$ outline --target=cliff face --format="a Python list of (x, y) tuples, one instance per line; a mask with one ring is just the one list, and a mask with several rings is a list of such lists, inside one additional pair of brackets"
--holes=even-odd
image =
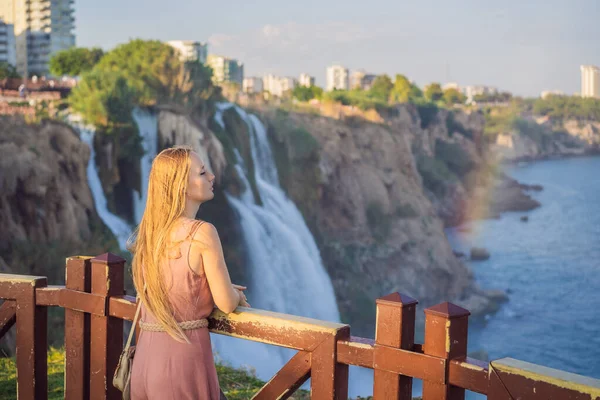
[[(460, 220), (470, 198), (484, 192), (491, 183), (511, 182), (490, 171), (481, 174), (487, 153), (480, 143), (484, 120), (480, 115), (398, 106), (376, 124), (355, 117), (338, 120), (326, 117), (269, 110), (258, 112), (268, 129), (282, 185), (302, 212), (320, 248), (324, 263), (332, 279), (344, 321), (352, 323), (356, 333), (369, 335), (374, 322), (374, 298), (397, 291), (416, 297), (424, 307), (443, 301), (453, 301), (466, 307), (475, 315), (493, 311), (503, 296), (497, 292), (482, 291), (475, 285), (471, 272), (453, 253), (444, 234), (444, 226)], [(64, 257), (74, 254), (98, 254), (115, 248), (115, 242), (97, 216), (85, 173), (90, 151), (70, 127), (59, 123), (46, 123), (40, 126), (26, 125), (20, 120), (0, 119), (0, 188), (0, 222), (7, 228), (0, 231), (0, 243), (6, 243), (0, 253), (8, 265), (26, 265), (19, 273), (36, 273), (49, 276), (52, 284), (63, 279)], [(215, 199), (201, 207), (199, 217), (214, 223), (219, 231), (233, 280), (243, 284), (247, 277), (243, 267), (247, 258), (236, 218), (225, 197), (225, 190), (235, 195), (239, 184), (234, 167), (233, 148), (237, 148), (251, 171), (247, 127), (233, 110), (223, 113), (226, 132), (214, 123), (181, 114), (172, 108), (157, 109), (158, 149), (180, 144), (191, 145), (217, 175)], [(98, 165), (117, 156), (98, 148)], [(43, 261), (50, 255), (56, 268), (49, 271)], [(517, 185), (514, 191), (523, 196), (521, 188)], [(121, 190), (130, 194), (132, 186)]]
[(552, 126), (551, 121), (545, 118), (529, 120), (528, 129), (513, 130), (500, 134), (491, 147), (491, 151), (496, 160), (502, 162), (510, 162), (527, 161), (567, 156), (577, 156), (597, 153), (600, 145), (600, 122), (581, 122), (572, 120), (564, 121), (560, 124), (560, 127)]
[[(64, 268), (65, 258), (72, 255), (97, 255), (119, 247), (98, 217), (87, 181), (86, 168), (90, 154), (87, 145), (80, 140), (77, 133), (67, 125), (55, 122), (46, 122), (39, 125), (30, 125), (16, 117), (0, 117), (0, 227), (0, 272), (47, 276), (49, 284), (64, 284)], [(61, 321), (54, 313), (49, 316), (50, 332), (49, 344), (58, 345), (62, 337)], [(14, 334), (8, 334), (0, 347), (10, 355), (14, 350)]]
[(0, 223), (3, 228), (0, 232), (0, 243), (8, 243), (21, 240), (44, 242), (59, 240), (78, 242), (89, 239), (90, 235), (89, 219), (95, 213), (93, 201), (87, 182), (86, 167), (90, 152), (86, 145), (80, 141), (77, 134), (68, 126), (57, 123), (46, 123), (39, 126), (27, 125), (15, 118), (0, 118), (0, 208)]
[(318, 116), (268, 111), (263, 114), (276, 156), (282, 185), (301, 210), (317, 240), (325, 264), (332, 279), (343, 318), (357, 328), (359, 333), (369, 334), (374, 321), (374, 298), (396, 291), (413, 296), (420, 301), (420, 306), (427, 306), (443, 301), (453, 301), (466, 307), (477, 315), (494, 309), (499, 293), (484, 292), (475, 286), (470, 270), (454, 256), (443, 231), (444, 225), (423, 189), (416, 158), (411, 149), (418, 137), (431, 147), (427, 151), (434, 152), (436, 131), (425, 135), (409, 109), (400, 107), (392, 125), (376, 124), (356, 119), (341, 121)]

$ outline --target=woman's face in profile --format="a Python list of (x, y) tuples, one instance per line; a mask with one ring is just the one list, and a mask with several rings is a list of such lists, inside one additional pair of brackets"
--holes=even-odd
[(214, 196), (213, 187), (215, 176), (207, 170), (204, 164), (196, 152), (191, 152), (191, 164), (189, 174), (187, 192), (187, 197), (192, 200), (202, 203), (211, 200)]

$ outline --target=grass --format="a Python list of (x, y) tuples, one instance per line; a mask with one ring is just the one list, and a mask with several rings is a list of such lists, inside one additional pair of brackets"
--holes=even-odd
[[(243, 369), (235, 369), (223, 365), (217, 364), (216, 366), (221, 388), (228, 400), (243, 400), (250, 399), (266, 383), (254, 377), (253, 373)], [(48, 352), (48, 400), (55, 400), (64, 399), (64, 349), (59, 349), (51, 347)], [(0, 358), (0, 399), (5, 400), (16, 400), (16, 366), (14, 357), (12, 358)], [(299, 390), (289, 399), (296, 400), (310, 400), (310, 395), (309, 391), (303, 390)], [(355, 400), (369, 400), (373, 397), (359, 397)], [(413, 400), (419, 400), (422, 398), (416, 398)]]
[[(249, 399), (266, 383), (253, 376), (251, 372), (241, 369), (235, 369), (223, 365), (217, 364), (217, 371), (219, 378), (221, 388), (229, 400), (242, 400)], [(48, 352), (48, 399), (53, 400), (64, 399), (64, 350), (51, 347)], [(16, 400), (16, 366), (14, 357), (12, 358), (0, 358), (0, 399), (7, 400)], [(292, 399), (301, 400), (309, 399), (310, 395), (308, 391), (302, 390), (297, 390)]]
[[(64, 352), (55, 348), (51, 348), (48, 352), (48, 399), (53, 400), (64, 399)], [(17, 390), (16, 383), (16, 366), (14, 358), (0, 358), (0, 398), (4, 400), (17, 400), (16, 392)]]

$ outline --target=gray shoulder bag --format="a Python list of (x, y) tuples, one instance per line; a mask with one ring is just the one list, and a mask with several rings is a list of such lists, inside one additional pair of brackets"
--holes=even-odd
[(113, 386), (120, 390), (123, 393), (122, 400), (130, 400), (130, 390), (131, 370), (136, 346), (131, 346), (131, 341), (135, 330), (141, 307), (141, 300), (140, 300), (136, 311), (132, 326), (130, 330), (129, 336), (125, 346), (120, 356), (113, 378)]

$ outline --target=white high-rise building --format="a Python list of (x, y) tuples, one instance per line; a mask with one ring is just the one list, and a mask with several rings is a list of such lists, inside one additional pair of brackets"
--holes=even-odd
[(264, 90), (269, 92), (270, 94), (281, 97), (283, 93), (289, 90), (293, 90), (297, 84), (297, 80), (293, 78), (289, 77), (281, 77), (270, 74), (263, 76), (263, 86)]
[(326, 90), (331, 91), (335, 89), (345, 90), (349, 90), (349, 73), (348, 69), (342, 66), (338, 65), (334, 65), (327, 68), (326, 79)]
[(463, 93), (467, 98), (466, 103), (470, 103), (474, 101), (475, 96), (482, 95), (489, 95), (498, 94), (498, 88), (482, 85), (471, 85), (463, 87)]
[(263, 79), (258, 77), (248, 77), (243, 79), (243, 92), (248, 93), (261, 93), (263, 90)]
[(16, 45), (16, 64), (17, 70), (22, 76), (41, 75), (48, 75), (48, 66), (51, 56), (57, 52), (75, 46), (74, 23), (74, 0), (1, 0), (0, 5), (0, 17), (4, 19), (6, 23), (14, 25), (14, 33)]
[(6, 63), (16, 67), (16, 45), (14, 33), (14, 26), (11, 24), (7, 24), (0, 18), (0, 63)]
[(236, 83), (242, 87), (244, 75), (244, 64), (235, 59), (232, 59), (227, 57), (209, 54), (207, 58), (207, 63), (213, 70), (213, 82), (217, 84), (225, 82), (231, 82)]
[(376, 75), (367, 73), (365, 70), (361, 69), (359, 70), (355, 70), (351, 73), (350, 78), (350, 89), (354, 89), (369, 90), (373, 83), (376, 78)]
[(308, 87), (316, 85), (315, 84), (315, 78), (312, 76), (306, 73), (302, 73), (299, 77), (299, 85)]
[(207, 59), (208, 51), (208, 45), (197, 41), (185, 40), (176, 40), (172, 41), (168, 41), (167, 43), (179, 52), (180, 60), (183, 61), (198, 61), (202, 63), (206, 63)]
[(590, 65), (581, 65), (581, 97), (587, 97), (600, 98), (600, 68), (596, 66)]

